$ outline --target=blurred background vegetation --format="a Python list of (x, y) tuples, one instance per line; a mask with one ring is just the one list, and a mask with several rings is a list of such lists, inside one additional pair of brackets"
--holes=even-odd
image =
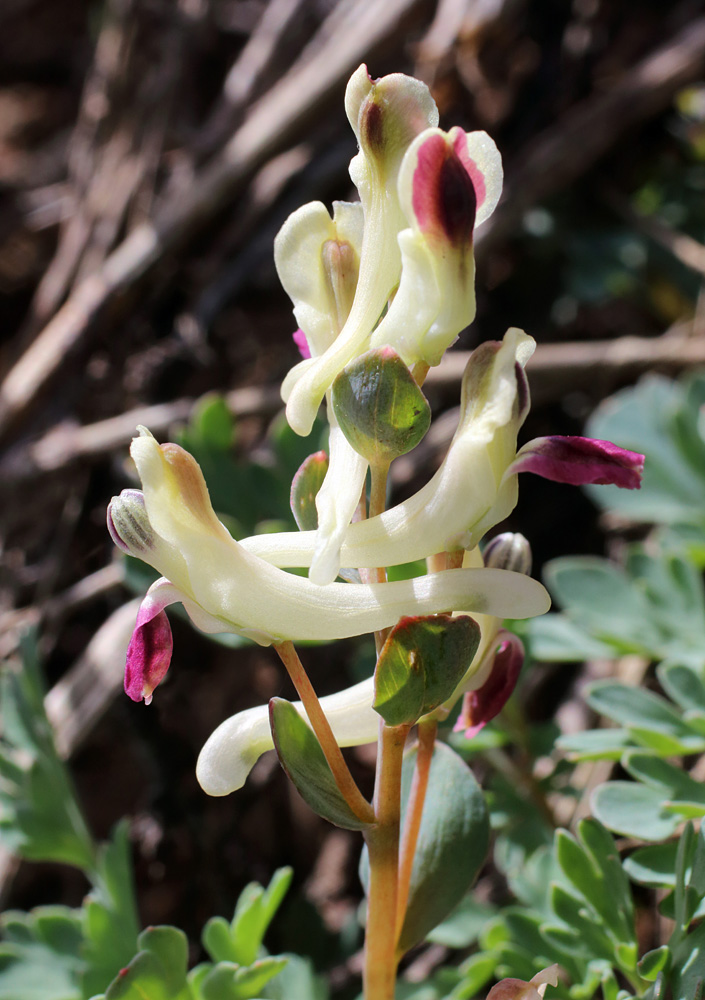
[[(0, 7), (0, 367), (0, 522), (2, 529), (0, 652), (12, 662), (22, 631), (36, 625), (50, 693), (46, 701), (60, 753), (70, 761), (87, 817), (100, 838), (122, 815), (130, 815), (142, 923), (177, 922), (195, 943), (208, 916), (231, 912), (238, 891), (253, 878), (266, 884), (277, 865), (293, 864), (296, 883), (277, 926), (285, 942), (349, 978), (355, 964), (357, 888), (357, 838), (328, 827), (306, 810), (271, 758), (261, 761), (243, 792), (223, 800), (207, 799), (194, 780), (196, 754), (213, 728), (229, 714), (290, 690), (270, 652), (216, 643), (176, 619), (174, 669), (149, 710), (131, 703), (120, 692), (124, 651), (145, 576), (116, 556), (103, 525), (107, 500), (133, 481), (126, 448), (138, 422), (189, 447), (203, 464), (218, 511), (237, 536), (289, 522), (288, 481), (303, 457), (320, 446), (320, 428), (303, 443), (283, 425), (277, 385), (298, 356), (291, 338), (294, 320), (273, 268), (272, 239), (289, 212), (305, 201), (353, 197), (346, 167), (356, 147), (341, 104), (347, 77), (363, 60), (374, 77), (401, 70), (427, 81), (440, 108), (442, 125), (488, 130), (504, 154), (506, 197), (477, 236), (478, 318), (427, 383), (430, 402), (441, 418), (422, 445), (394, 468), (395, 499), (413, 491), (437, 465), (451, 434), (465, 352), (515, 324), (528, 330), (541, 345), (528, 371), (535, 402), (526, 434), (579, 433), (600, 400), (650, 371), (674, 375), (705, 362), (705, 17), (698, 2), (650, 0), (31, 0), (5, 0)], [(528, 535), (539, 575), (544, 561), (562, 554), (617, 552), (640, 528), (616, 513), (603, 518), (579, 491), (527, 477), (509, 527)], [(0, 860), (2, 907), (79, 901), (86, 890), (81, 875), (58, 864), (21, 865), (5, 854)], [(534, 667), (524, 698), (530, 723), (586, 715), (579, 697), (580, 668)], [(372, 653), (363, 643), (304, 651), (319, 694), (329, 693), (371, 671)], [(364, 747), (351, 755), (356, 775), (369, 786), (371, 759)], [(501, 894), (501, 877), (489, 869), (483, 892)]]

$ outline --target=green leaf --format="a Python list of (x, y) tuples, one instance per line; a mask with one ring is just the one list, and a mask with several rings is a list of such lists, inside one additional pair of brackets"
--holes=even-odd
[(672, 992), (673, 1000), (701, 1000), (705, 981), (705, 923), (701, 923), (694, 931), (683, 940), (673, 954), (673, 976), (670, 984)]
[(603, 958), (610, 962), (614, 961), (614, 943), (604, 931), (599, 921), (596, 921), (587, 908), (581, 896), (556, 883), (551, 888), (551, 904), (556, 916), (575, 932), (573, 952), (584, 959)]
[(476, 899), (471, 895), (466, 895), (451, 913), (426, 936), (428, 941), (456, 949), (467, 948), (476, 941), (487, 922), (497, 912), (495, 907)]
[(703, 739), (690, 728), (667, 700), (651, 692), (611, 681), (602, 681), (590, 686), (586, 693), (586, 700), (593, 709), (622, 725), (643, 734), (653, 731), (669, 738), (677, 744), (698, 749), (703, 745)]
[(547, 564), (544, 571), (545, 582), (550, 592), (575, 621), (602, 641), (619, 643), (625, 651), (650, 652), (661, 649), (664, 635), (652, 623), (651, 605), (643, 593), (635, 587), (624, 571), (606, 560), (588, 556), (558, 558)]
[(263, 958), (247, 968), (240, 967), (236, 963), (222, 962), (217, 965), (200, 980), (201, 1000), (246, 1000), (260, 996), (265, 985), (282, 971), (287, 964), (287, 958), (283, 956)]
[(262, 989), (261, 996), (265, 1000), (319, 1000), (328, 1000), (328, 990), (324, 979), (315, 974), (312, 964), (309, 960), (298, 955), (290, 954), (285, 954), (278, 957), (288, 959), (287, 963), (283, 970)]
[(201, 937), (204, 947), (214, 962), (224, 961), (233, 962), (249, 967), (258, 956), (264, 936), (291, 883), (293, 872), (292, 868), (284, 867), (275, 872), (266, 890), (258, 883), (252, 882), (241, 892), (231, 923), (219, 916), (210, 919), (205, 926)]
[(556, 849), (558, 860), (565, 875), (590, 905), (603, 925), (610, 930), (617, 942), (634, 940), (634, 930), (631, 909), (631, 896), (611, 837), (595, 821), (582, 821), (578, 833), (581, 843), (565, 831), (559, 830), (556, 835)]
[(701, 897), (705, 897), (705, 827), (701, 826), (698, 831), (695, 846), (690, 883), (697, 894)]
[(566, 615), (553, 612), (527, 621), (523, 630), (527, 638), (532, 657), (543, 662), (582, 662), (595, 658), (609, 659), (619, 655), (617, 650), (607, 642), (603, 642), (595, 638), (587, 629), (583, 628)]
[(480, 629), (475, 620), (467, 616), (443, 615), (402, 618), (389, 635), (381, 651), (375, 673), (375, 698), (373, 706), (389, 726), (410, 725), (439, 706), (451, 696), (466, 673), (478, 647), (480, 639)]
[(275, 747), (283, 768), (303, 798), (314, 811), (330, 822), (345, 829), (365, 830), (369, 825), (355, 815), (339, 790), (316, 736), (291, 703), (279, 698), (270, 700), (270, 717)]
[(612, 781), (599, 786), (593, 795), (591, 803), (593, 815), (609, 829), (619, 833), (649, 841), (663, 840), (672, 835), (679, 825), (679, 817), (670, 814), (663, 809), (665, 798), (663, 792), (636, 782)]
[(80, 975), (84, 965), (81, 955), (82, 932), (79, 912), (60, 906), (38, 908), (28, 913), (8, 911), (1, 916), (3, 942), (0, 946), (0, 1000), (81, 1000)]
[[(458, 904), (474, 881), (486, 857), (489, 834), (488, 818), (483, 795), (471, 771), (458, 755), (445, 744), (436, 743), (430, 769), (428, 788), (419, 832), (410, 885), (409, 902), (400, 938), (400, 949), (405, 952), (427, 936)], [(416, 758), (416, 750), (412, 749), (405, 756), (402, 778), (403, 817), (406, 812)]]
[(235, 420), (224, 398), (216, 393), (207, 393), (196, 402), (191, 418), (190, 427), (192, 434), (197, 435), (202, 445), (218, 450), (227, 451), (233, 447), (235, 436)]
[(176, 993), (183, 987), (188, 963), (188, 946), (186, 935), (176, 927), (163, 925), (148, 928), (139, 935), (138, 942), (139, 949), (150, 952), (158, 959), (164, 969), (164, 984), (168, 993)]
[(0, 679), (0, 717), (2, 736), (0, 753), (3, 793), (0, 799), (0, 839), (10, 851), (30, 860), (60, 862), (75, 866), (90, 874), (94, 864), (94, 845), (78, 804), (70, 774), (55, 750), (52, 732), (43, 705), (44, 690), (35, 635), (31, 632), (21, 642), (21, 665), (4, 667)]
[(701, 467), (693, 463), (691, 454), (684, 453), (673, 426), (674, 415), (687, 406), (686, 393), (682, 385), (658, 376), (650, 376), (641, 380), (637, 386), (617, 393), (599, 407), (587, 423), (586, 432), (588, 436), (615, 441), (619, 446), (645, 453), (646, 459), (642, 488), (638, 491), (627, 491), (605, 486), (588, 488), (589, 494), (601, 508), (607, 508), (637, 520), (664, 524), (682, 522), (702, 524), (705, 507), (705, 481)]
[(102, 845), (98, 854), (94, 885), (84, 904), (84, 927), (85, 941), (82, 951), (88, 963), (81, 985), (88, 996), (102, 988), (135, 956), (139, 929), (135, 897), (128, 822), (123, 820), (113, 829), (111, 841)]
[(671, 955), (670, 950), (667, 945), (663, 945), (646, 953), (640, 960), (637, 967), (640, 976), (650, 982), (654, 982), (657, 978), (658, 974), (667, 968), (670, 962)]
[(705, 685), (699, 675), (689, 666), (673, 662), (663, 662), (657, 668), (657, 674), (660, 682), (669, 697), (685, 711), (696, 709), (705, 710)]
[(623, 766), (634, 778), (653, 788), (662, 791), (665, 797), (672, 799), (680, 799), (705, 805), (705, 787), (687, 774), (683, 769), (657, 757), (632, 750), (624, 755)]
[(428, 431), (431, 419), (430, 407), (406, 365), (391, 347), (383, 347), (368, 351), (349, 363), (336, 378), (332, 387), (332, 405), (341, 430), (354, 449), (372, 464), (386, 464), (415, 447)]
[(673, 887), (675, 883), (675, 870), (677, 847), (675, 841), (663, 844), (653, 845), (635, 850), (623, 863), (624, 870), (631, 879), (640, 884), (653, 887)]
[(462, 978), (461, 983), (444, 1000), (471, 1000), (493, 977), (497, 959), (495, 955), (491, 954), (476, 954), (469, 957), (460, 967)]
[(139, 952), (126, 967), (122, 968), (105, 993), (106, 1000), (194, 1000), (186, 978), (187, 954), (187, 941), (183, 932), (174, 927), (152, 927), (143, 932), (138, 939)]
[(214, 962), (235, 961), (235, 948), (231, 936), (231, 925), (224, 917), (216, 916), (209, 919), (204, 926), (201, 937), (203, 947)]
[(569, 755), (572, 761), (605, 759), (612, 760), (619, 760), (626, 749), (633, 745), (629, 732), (625, 729), (607, 728), (579, 732), (562, 737), (556, 741), (557, 748)]

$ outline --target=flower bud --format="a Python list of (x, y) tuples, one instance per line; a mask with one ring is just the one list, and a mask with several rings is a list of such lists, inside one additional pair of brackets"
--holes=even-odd
[(406, 365), (391, 347), (383, 347), (364, 353), (342, 371), (333, 384), (332, 403), (336, 418), (345, 436), (355, 450), (372, 464), (385, 464), (415, 448), (430, 426), (430, 407)]
[(484, 550), (483, 557), (485, 566), (495, 568), (508, 570), (529, 575), (531, 571), (532, 559), (531, 547), (527, 539), (519, 533), (505, 532), (492, 539)]
[(126, 489), (117, 497), (113, 497), (108, 507), (107, 516), (107, 527), (113, 541), (117, 547), (127, 554), (140, 555), (153, 547), (153, 531), (147, 515), (143, 493), (135, 489)]
[(300, 530), (315, 530), (318, 525), (318, 515), (316, 507), (316, 497), (322, 485), (329, 467), (328, 458), (324, 451), (320, 451), (307, 457), (299, 468), (292, 481), (290, 497), (290, 504), (293, 516)]

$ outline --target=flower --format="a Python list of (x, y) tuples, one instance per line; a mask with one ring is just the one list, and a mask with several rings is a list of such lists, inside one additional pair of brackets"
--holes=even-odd
[(535, 581), (504, 570), (450, 570), (419, 579), (377, 584), (334, 584), (322, 588), (301, 577), (291, 575), (251, 553), (231, 537), (215, 515), (200, 468), (191, 455), (174, 443), (160, 444), (142, 427), (130, 450), (142, 481), (143, 493), (130, 489), (112, 500), (108, 509), (108, 528), (120, 547), (147, 562), (163, 575), (150, 588), (141, 606), (127, 656), (125, 688), (133, 700), (148, 699), (168, 669), (172, 639), (163, 608), (180, 601), (195, 624), (205, 632), (236, 632), (264, 645), (285, 640), (334, 639), (375, 631), (393, 625), (402, 614), (431, 614), (449, 610), (486, 612), (500, 616), (529, 617), (544, 613), (550, 603), (545, 589)]
[(421, 361), (432, 366), (439, 363), (445, 351), (475, 316), (473, 232), (494, 210), (501, 192), (503, 175), (500, 155), (492, 139), (484, 132), (466, 133), (456, 126), (448, 134), (439, 129), (427, 129), (412, 142), (403, 159), (399, 174), (399, 198), (410, 227), (397, 234), (402, 261), (400, 285), (387, 313), (372, 334), (371, 346), (391, 345), (410, 365)]
[(427, 128), (438, 125), (438, 111), (426, 85), (404, 74), (392, 74), (373, 81), (363, 64), (351, 77), (346, 90), (345, 104), (348, 117), (358, 140), (359, 151), (350, 164), (351, 177), (360, 194), (364, 223), (356, 291), (348, 316), (337, 337), (319, 357), (300, 363), (283, 382), (282, 395), (287, 403), (287, 417), (292, 428), (301, 435), (309, 433), (319, 406), (328, 388), (339, 371), (366, 347), (371, 333), (399, 281), (401, 258), (396, 234), (407, 225), (399, 200), (397, 181), (402, 159), (412, 140)]
[[(514, 508), (518, 498), (517, 473), (529, 470), (556, 481), (574, 484), (613, 483), (626, 488), (639, 488), (644, 456), (606, 442), (574, 437), (540, 438), (517, 451), (517, 436), (529, 409), (529, 389), (523, 368), (536, 347), (533, 338), (516, 328), (508, 330), (502, 342), (485, 342), (473, 352), (463, 377), (459, 423), (444, 460), (437, 472), (413, 497), (371, 519), (348, 525), (338, 559), (329, 561), (331, 571), (342, 566), (396, 565), (440, 552), (474, 548), (489, 529), (504, 519)], [(256, 536), (242, 541), (244, 548), (280, 566), (310, 566), (317, 538), (313, 532), (294, 532), (277, 536)]]
[(454, 728), (454, 732), (464, 732), (466, 740), (472, 739), (485, 725), (499, 714), (513, 692), (519, 677), (524, 659), (523, 645), (516, 635), (505, 630), (499, 630), (494, 637), (493, 647), (485, 661), (487, 669), (482, 669), (485, 664), (478, 666), (477, 673), (472, 679), (473, 683), (467, 685), (460, 714)]

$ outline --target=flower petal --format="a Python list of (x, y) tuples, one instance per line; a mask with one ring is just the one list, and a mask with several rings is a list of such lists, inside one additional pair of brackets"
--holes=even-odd
[(358, 506), (366, 478), (368, 463), (348, 442), (339, 426), (331, 406), (329, 412), (330, 429), (329, 444), (330, 461), (328, 471), (316, 498), (316, 506), (318, 513), (318, 527), (316, 535), (316, 544), (311, 563), (309, 578), (312, 582), (322, 585), (334, 582), (340, 567), (339, 555), (344, 535)]
[(356, 288), (363, 229), (363, 210), (360, 203), (334, 202), (333, 219), (322, 202), (312, 202), (301, 207), (288, 217), (275, 239), (274, 248), (275, 263), (281, 283), (294, 304), (294, 313), (310, 350), (309, 356), (319, 357), (332, 344), (348, 316)]
[(549, 436), (532, 440), (521, 448), (506, 475), (527, 471), (532, 472), (553, 481), (574, 485), (599, 484), (612, 484), (622, 488), (633, 489), (640, 488), (644, 464), (644, 455), (621, 448), (611, 442), (575, 436)]
[(124, 683), (125, 691), (131, 699), (138, 702), (144, 700), (147, 705), (151, 702), (153, 691), (166, 675), (170, 664), (173, 646), (171, 629), (164, 608), (178, 599), (168, 581), (163, 581), (163, 586), (150, 588), (139, 609), (134, 631), (127, 650)]
[[(199, 755), (196, 772), (198, 781), (206, 793), (215, 796), (223, 796), (243, 786), (250, 771), (263, 752), (274, 748), (269, 721), (268, 706), (262, 705), (241, 712), (224, 721), (211, 735)], [(369, 678), (355, 686), (320, 699), (322, 708), (330, 723), (339, 746), (352, 746), (375, 742), (378, 734), (379, 716), (372, 708), (374, 693), (373, 679)], [(293, 704), (302, 718), (307, 718), (301, 701)]]
[(465, 693), (461, 713), (453, 731), (464, 731), (466, 739), (471, 739), (502, 710), (515, 688), (524, 660), (524, 650), (521, 641), (511, 633), (502, 630), (497, 638), (501, 643), (495, 654), (489, 675), (481, 686)]

